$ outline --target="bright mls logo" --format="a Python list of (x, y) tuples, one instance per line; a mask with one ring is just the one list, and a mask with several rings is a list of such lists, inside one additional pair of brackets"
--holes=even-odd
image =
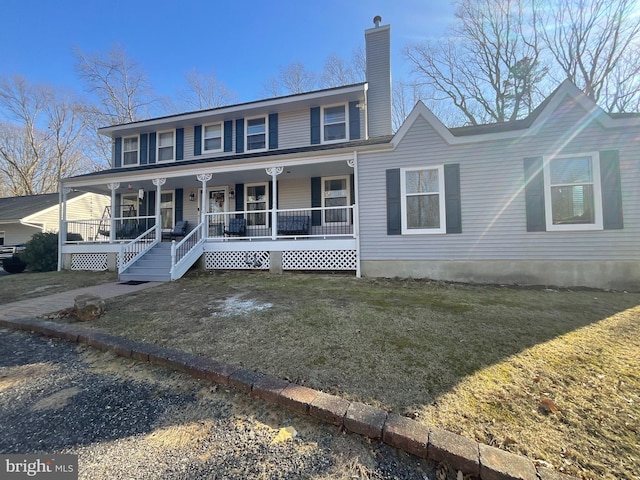
[(67, 455), (50, 456), (46, 455), (0, 455), (0, 478), (8, 480), (31, 479), (64, 480), (78, 480), (78, 455)]

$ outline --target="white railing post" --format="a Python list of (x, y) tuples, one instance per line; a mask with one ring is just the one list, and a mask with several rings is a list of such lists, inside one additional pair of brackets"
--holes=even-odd
[(106, 184), (111, 191), (111, 214), (110, 223), (109, 242), (112, 243), (116, 240), (116, 224), (115, 219), (117, 215), (115, 210), (116, 206), (116, 195), (115, 191), (120, 187), (120, 183), (117, 182), (113, 183)]
[(272, 177), (272, 210), (271, 214), (272, 218), (271, 220), (272, 232), (271, 236), (272, 240), (277, 240), (277, 176), (283, 172), (283, 167), (271, 167), (266, 169), (266, 173)]
[(201, 182), (201, 187), (202, 191), (201, 198), (200, 223), (202, 224), (202, 238), (208, 237), (207, 227), (209, 222), (206, 222), (207, 204), (207, 194), (206, 187), (207, 183), (212, 177), (212, 173), (203, 173), (196, 176), (197, 180)]
[(157, 178), (152, 180), (152, 184), (156, 186), (156, 193), (155, 216), (155, 221), (156, 241), (161, 242), (162, 240), (162, 230), (161, 207), (161, 187), (166, 183), (166, 178)]

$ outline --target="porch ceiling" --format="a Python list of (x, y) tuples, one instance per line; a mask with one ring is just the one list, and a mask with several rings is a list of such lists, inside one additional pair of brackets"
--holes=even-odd
[[(285, 166), (282, 173), (278, 177), (278, 181), (285, 180), (329, 176), (336, 176), (353, 174), (353, 170), (344, 159), (327, 162)], [(121, 183), (116, 193), (134, 193), (141, 189), (148, 191), (156, 188), (151, 179), (145, 178), (136, 178), (135, 174), (128, 172), (121, 177), (111, 177), (100, 184), (74, 186), (74, 190), (110, 195), (111, 191), (107, 184), (111, 182)], [(225, 185), (234, 185), (238, 183), (244, 183), (267, 182), (271, 180), (271, 176), (266, 174), (266, 166), (249, 170), (215, 172), (206, 184), (210, 186)], [(202, 185), (194, 173), (190, 172), (182, 176), (166, 177), (166, 183), (162, 186), (162, 190), (172, 190), (178, 188), (198, 188)], [(162, 177), (162, 173), (158, 171), (158, 177)]]

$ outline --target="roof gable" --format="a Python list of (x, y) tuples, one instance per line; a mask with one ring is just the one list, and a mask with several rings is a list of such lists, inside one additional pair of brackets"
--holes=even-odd
[(527, 117), (516, 121), (463, 127), (447, 128), (420, 100), (395, 135), (393, 140), (394, 148), (400, 142), (411, 126), (419, 116), (423, 117), (442, 137), (449, 144), (461, 144), (521, 137), (535, 135), (540, 129), (568, 99), (587, 113), (586, 117), (587, 121), (596, 121), (606, 128), (629, 126), (640, 126), (640, 116), (612, 116), (608, 114), (589, 98), (570, 81), (566, 80), (551, 94)]

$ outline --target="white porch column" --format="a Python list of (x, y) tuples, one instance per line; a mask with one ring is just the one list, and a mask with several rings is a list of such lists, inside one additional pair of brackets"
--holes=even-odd
[(201, 204), (200, 211), (200, 222), (202, 225), (202, 229), (201, 238), (208, 238), (208, 222), (206, 222), (206, 212), (207, 198), (206, 187), (207, 183), (212, 177), (212, 173), (206, 173), (197, 175), (197, 180), (201, 182), (202, 186)]
[(67, 194), (71, 192), (71, 188), (59, 188), (59, 200), (60, 204), (59, 215), (59, 224), (58, 247), (58, 271), (62, 270), (62, 247), (67, 239), (66, 209), (67, 205)]
[(161, 243), (162, 240), (162, 229), (161, 210), (160, 206), (161, 200), (161, 187), (166, 183), (166, 178), (157, 178), (152, 180), (152, 184), (156, 186), (156, 198), (155, 211), (156, 233), (156, 240)]
[(272, 213), (272, 223), (271, 221), (272, 229), (272, 240), (276, 240), (277, 236), (277, 176), (283, 172), (283, 167), (271, 167), (266, 169), (266, 173), (272, 177)]
[(358, 152), (354, 150), (353, 159), (347, 160), (347, 164), (354, 169), (354, 193), (355, 203), (353, 206), (353, 230), (356, 241), (356, 278), (361, 278), (360, 246), (359, 223), (359, 210), (358, 173), (357, 162)]
[(111, 217), (110, 219), (109, 242), (112, 243), (116, 240), (116, 226), (115, 219), (118, 214), (115, 210), (116, 206), (116, 190), (120, 187), (120, 183), (116, 182), (107, 184), (107, 186), (111, 191)]

